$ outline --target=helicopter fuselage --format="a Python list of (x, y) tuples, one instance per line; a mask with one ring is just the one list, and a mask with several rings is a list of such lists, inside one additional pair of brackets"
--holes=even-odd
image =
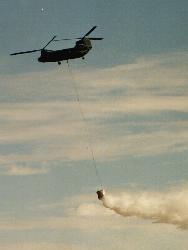
[(84, 38), (76, 42), (76, 43), (75, 47), (71, 48), (64, 49), (60, 50), (41, 50), (41, 55), (38, 59), (39, 62), (44, 62), (42, 63), (49, 62), (59, 62), (65, 60), (80, 58), (84, 58), (85, 55), (91, 50), (92, 46), (90, 41), (88, 38)]
[(17, 52), (9, 54), (12, 56), (15, 55), (19, 55), (32, 53), (41, 51), (40, 52), (41, 54), (37, 61), (44, 63), (47, 62), (58, 62), (59, 66), (61, 63), (61, 61), (66, 60), (80, 58), (84, 59), (84, 56), (92, 49), (91, 40), (101, 40), (104, 38), (98, 37), (88, 37), (89, 34), (94, 31), (94, 29), (98, 26), (93, 26), (84, 36), (74, 39), (78, 40), (75, 45), (74, 47), (65, 49), (57, 50), (47, 50), (46, 47), (51, 43), (56, 41), (67, 40), (73, 40), (71, 39), (64, 39), (56, 40), (54, 39), (58, 36), (53, 36), (53, 37), (43, 48), (39, 49), (30, 50)]

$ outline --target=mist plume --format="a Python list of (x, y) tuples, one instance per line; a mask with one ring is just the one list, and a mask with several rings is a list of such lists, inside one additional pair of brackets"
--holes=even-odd
[(166, 192), (126, 192), (116, 195), (112, 195), (106, 194), (102, 199), (103, 205), (108, 208), (125, 217), (133, 216), (144, 219), (150, 219), (156, 223), (166, 223), (175, 225), (182, 229), (188, 229), (188, 188), (184, 188), (180, 189)]

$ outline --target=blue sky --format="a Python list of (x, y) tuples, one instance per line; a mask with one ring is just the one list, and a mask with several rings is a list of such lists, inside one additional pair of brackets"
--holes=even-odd
[[(111, 65), (122, 64), (126, 62), (131, 62), (136, 57), (145, 54), (152, 54), (170, 52), (178, 50), (185, 50), (187, 46), (187, 32), (186, 27), (188, 2), (182, 0), (178, 2), (176, 1), (115, 1), (54, 1), (53, 5), (50, 1), (29, 1), (1, 1), (1, 39), (3, 46), (1, 46), (1, 54), (5, 56), (2, 64), (4, 64), (3, 73), (7, 71), (11, 72), (14, 70), (20, 71), (20, 67), (14, 65), (10, 60), (27, 60), (28, 65), (27, 70), (29, 68), (37, 70), (39, 66), (33, 65), (33, 61), (37, 54), (30, 55), (17, 59), (6, 59), (6, 55), (15, 50), (35, 48), (41, 48), (54, 34), (63, 37), (73, 37), (83, 34), (94, 25), (99, 25), (99, 28), (93, 34), (106, 37), (104, 41), (95, 43), (95, 54), (92, 50), (92, 55), (89, 55), (90, 62), (90, 66), (98, 65), (103, 67)], [(71, 46), (74, 42), (64, 42), (54, 46), (62, 47)], [(7, 60), (11, 65), (11, 71), (8, 70), (6, 66)], [(41, 13), (41, 8), (45, 9)]]
[[(17, 249), (29, 250), (82, 249), (120, 249), (140, 250), (159, 249), (186, 250), (188, 243), (186, 230), (180, 230), (171, 225), (157, 224), (134, 218), (125, 218), (112, 214), (101, 205), (96, 198), (95, 192), (101, 186), (94, 170), (88, 146), (88, 136), (91, 141), (95, 156), (98, 170), (104, 186), (109, 192), (129, 190), (146, 190), (163, 192), (171, 187), (187, 186), (188, 136), (188, 97), (187, 73), (188, 59), (187, 47), (188, 41), (187, 23), (188, 19), (188, 2), (183, 0), (159, 1), (137, 0), (113, 1), (109, 0), (97, 1), (62, 1), (1, 0), (0, 5), (0, 90), (0, 194), (1, 198), (0, 215), (0, 248), (4, 250)], [(93, 48), (83, 61), (78, 59), (70, 62), (73, 79), (65, 63), (60, 67), (55, 63), (41, 64), (37, 62), (38, 53), (20, 56), (10, 57), (11, 52), (41, 48), (54, 35), (61, 37), (76, 37), (86, 33), (93, 25), (99, 25), (92, 35), (104, 37), (103, 41), (93, 42)], [(80, 95), (81, 107), (86, 119), (86, 124), (83, 122), (73, 87), (76, 83)], [(74, 42), (69, 41), (49, 45), (51, 49), (73, 46)]]

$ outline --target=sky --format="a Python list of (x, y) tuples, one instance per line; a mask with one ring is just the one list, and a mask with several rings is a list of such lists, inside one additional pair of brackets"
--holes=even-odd
[[(120, 0), (114, 1), (66, 0), (0, 0), (0, 7), (0, 142), (0, 249), (5, 250), (53, 250), (60, 249), (83, 250), (87, 249), (110, 250), (159, 250), (186, 250), (188, 246), (187, 231), (167, 223), (154, 223), (150, 220), (134, 217), (123, 217), (102, 206), (95, 193), (102, 185), (107, 193), (136, 192), (143, 190), (153, 194), (157, 192), (162, 194), (172, 189), (188, 190), (188, 171), (187, 167), (188, 157), (188, 71), (188, 34), (187, 30), (188, 16), (188, 2), (184, 0)], [(38, 53), (10, 57), (10, 53), (24, 50), (41, 49), (55, 34), (60, 38), (71, 38), (83, 35), (95, 25), (99, 26), (93, 31), (92, 36), (105, 37), (103, 41), (94, 41), (92, 50), (87, 54), (85, 60), (70, 60), (70, 69), (64, 61), (60, 67), (55, 63), (37, 63)], [(75, 40), (49, 44), (49, 49), (58, 49), (74, 46)], [(99, 178), (96, 174), (90, 150), (92, 146)], [(75, 85), (79, 94), (80, 104), (78, 104), (75, 91)]]

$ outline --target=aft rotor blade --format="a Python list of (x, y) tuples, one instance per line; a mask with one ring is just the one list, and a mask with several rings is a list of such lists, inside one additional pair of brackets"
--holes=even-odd
[(86, 37), (87, 36), (92, 32), (93, 32), (93, 30), (98, 26), (95, 26), (85, 34), (82, 38)]
[[(83, 37), (79, 37), (71, 39), (67, 38), (61, 39), (54, 39), (56, 36), (49, 42), (46, 46), (53, 40), (56, 41), (69, 40), (78, 39), (82, 39), (89, 35), (92, 31), (93, 33), (94, 28), (95, 30), (97, 26), (95, 26), (87, 32)], [(104, 38), (89, 38), (88, 36), (89, 39), (94, 40), (101, 40)]]
[(44, 49), (58, 36), (54, 36), (43, 48)]
[(41, 51), (41, 49), (37, 49), (39, 50), (34, 50), (28, 51), (18, 52), (10, 54), (11, 55), (15, 55), (22, 54), (31, 53), (39, 51)]
[(103, 40), (105, 38), (97, 37), (87, 37), (91, 40)]
[[(87, 37), (88, 39), (93, 40), (103, 40), (105, 38), (92, 37)], [(81, 38), (76, 38), (79, 39)]]
[[(53, 40), (54, 41), (56, 42), (57, 41), (69, 40), (82, 39), (84, 39), (82, 37), (79, 37), (70, 39), (69, 38), (57, 39)], [(93, 40), (102, 40), (105, 38), (91, 37), (87, 37), (88, 39)]]
[(65, 38), (63, 39), (56, 39), (52, 40), (55, 41), (56, 43), (56, 41), (69, 40), (74, 40), (72, 39)]

